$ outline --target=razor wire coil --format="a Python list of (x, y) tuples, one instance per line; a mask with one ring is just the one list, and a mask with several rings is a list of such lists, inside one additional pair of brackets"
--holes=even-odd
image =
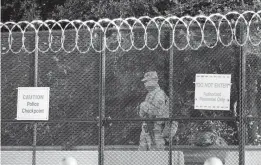
[[(256, 12), (252, 11), (247, 11), (240, 13), (235, 11), (225, 14), (215, 13), (208, 16), (204, 15), (193, 16), (185, 16), (181, 17), (173, 16), (166, 17), (160, 16), (152, 18), (148, 16), (143, 16), (138, 18), (132, 17), (127, 18), (105, 19), (100, 19), (99, 21), (87, 20), (88, 21), (74, 20), (71, 21), (66, 19), (57, 21), (53, 20), (48, 20), (44, 21), (40, 20), (35, 20), (31, 22), (25, 21), (0, 23), (1, 32), (7, 35), (7, 41), (1, 43), (9, 45), (4, 49), (1, 48), (1, 53), (4, 54), (11, 52), (17, 54), (23, 51), (29, 53), (34, 52), (37, 48), (39, 52), (44, 53), (48, 51), (56, 52), (63, 51), (67, 53), (70, 53), (76, 50), (81, 53), (85, 53), (92, 49), (97, 52), (101, 52), (105, 50), (112, 52), (118, 51), (119, 49), (126, 52), (132, 49), (141, 50), (145, 48), (152, 50), (159, 48), (167, 51), (174, 47), (179, 50), (183, 50), (187, 48), (198, 50), (203, 45), (209, 48), (213, 48), (219, 43), (226, 47), (235, 44), (243, 47), (248, 42), (254, 46), (259, 46), (261, 43), (261, 10)], [(41, 28), (45, 29), (44, 31), (48, 33), (47, 38), (48, 46), (45, 50), (38, 46), (35, 46), (33, 50), (29, 50), (25, 45), (26, 39), (25, 35), (30, 27), (38, 38), (41, 39), (39, 34), (42, 32)], [(74, 44), (69, 50), (65, 45), (66, 37), (66, 33), (68, 30), (75, 31)], [(171, 32), (170, 43), (169, 47), (165, 47), (161, 40), (165, 27)], [(84, 28), (89, 36), (83, 39), (88, 42), (86, 51), (80, 48), (80, 31), (84, 30)], [(216, 40), (214, 43), (208, 43), (205, 33), (207, 29), (207, 26), (212, 26), (216, 35), (211, 38)], [(184, 28), (185, 42), (184, 46), (179, 46), (176, 32), (180, 29), (181, 25)], [(158, 33), (154, 46), (149, 46), (149, 31), (152, 25), (154, 25), (153, 29)], [(19, 33), (22, 35), (21, 40), (22, 43), (18, 50), (13, 50), (14, 33)], [(196, 46), (193, 46), (193, 36), (190, 31), (197, 27), (200, 35), (199, 40)], [(230, 36), (227, 43), (222, 38), (222, 25), (224, 25), (227, 24)], [(59, 47), (54, 50), (55, 41), (53, 33), (58, 26), (61, 36), (59, 40)], [(237, 35), (238, 29), (240, 25), (244, 25), (246, 30), (246, 37), (242, 40)], [(143, 44), (138, 46), (135, 40), (137, 30), (144, 33), (142, 35)], [(112, 30), (114, 31), (115, 41), (118, 44), (113, 48), (110, 47), (109, 36)], [(253, 39), (251, 28), (255, 24), (259, 25), (257, 33), (255, 35), (260, 39)], [(128, 33), (130, 46), (126, 48), (124, 46), (124, 34), (126, 37), (126, 31), (130, 31)], [(237, 17), (235, 21), (227, 18), (231, 15)], [(97, 37), (99, 37), (99, 41), (103, 42), (97, 48)], [(246, 17), (251, 14), (251, 19)], [(219, 18), (216, 22), (213, 18)], [(203, 23), (199, 20), (204, 20)]]

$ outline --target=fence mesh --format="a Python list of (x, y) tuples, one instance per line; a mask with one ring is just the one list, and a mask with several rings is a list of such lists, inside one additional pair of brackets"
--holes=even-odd
[[(236, 22), (230, 24), (230, 21), (210, 21), (202, 25), (198, 19), (189, 17), (190, 21), (186, 23), (185, 18), (145, 18), (120, 20), (120, 24), (115, 20), (105, 20), (98, 22), (88, 21), (84, 23), (75, 21), (63, 25), (62, 21), (54, 22), (50, 25), (40, 21), (41, 26), (37, 32), (34, 23), (25, 22), (28, 26), (24, 27), (21, 23), (11, 30), (7, 23), (1, 24), (2, 31), (8, 31), (1, 34), (1, 79), (2, 83), (1, 126), (2, 157), (1, 164), (29, 164), (40, 165), (59, 164), (64, 157), (71, 156), (76, 158), (79, 165), (88, 164), (100, 164), (176, 164), (195, 165), (202, 164), (207, 158), (215, 156), (219, 158), (227, 165), (244, 164), (259, 165), (260, 146), (261, 142), (260, 109), (260, 36), (257, 30), (260, 24), (242, 24), (246, 20), (260, 19), (260, 11), (248, 18), (236, 13)], [(142, 81), (144, 74), (150, 71), (156, 71), (159, 78), (159, 86), (169, 98), (173, 107), (170, 111), (170, 117), (179, 123), (175, 136), (169, 141), (164, 141), (164, 149), (160, 151), (138, 151), (141, 140), (142, 124), (146, 122), (164, 122), (168, 119), (161, 119), (139, 118), (139, 107), (148, 93)], [(229, 111), (207, 111), (194, 109), (195, 75), (200, 73), (207, 74), (231, 74), (231, 98)], [(37, 83), (39, 87), (50, 87), (50, 107), (49, 121), (38, 121), (35, 133), (34, 129), (34, 122), (16, 122), (17, 87), (33, 87), (35, 79), (35, 67), (38, 67), (38, 76)], [(246, 127), (246, 139), (239, 131), (242, 124)], [(38, 58), (38, 65), (35, 66), (35, 50), (38, 46), (39, 51)], [(224, 19), (228, 19), (229, 14), (224, 17), (217, 14), (205, 18), (209, 19), (215, 16), (219, 16)], [(33, 136), (36, 132), (36, 148), (33, 145)], [(241, 80), (245, 80), (245, 89), (241, 89)], [(145, 27), (141, 19), (148, 19)], [(244, 96), (241, 109), (240, 96)], [(33, 149), (37, 151), (33, 162)], [(23, 29), (21, 33), (13, 31), (19, 31), (20, 24)], [(245, 160), (239, 156), (245, 153)], [(185, 22), (178, 25), (177, 20)], [(239, 115), (242, 115), (243, 121), (239, 120)], [(106, 27), (101, 23), (107, 21)], [(39, 43), (35, 43), (38, 35)], [(242, 59), (241, 52), (246, 60)], [(242, 26), (238, 27), (240, 21)]]
[[(244, 53), (246, 60), (246, 67), (245, 69), (247, 82), (246, 85), (246, 90), (245, 109), (245, 113), (246, 119), (245, 123), (246, 129), (245, 135), (246, 133), (246, 145), (249, 151), (250, 152), (246, 152), (246, 160), (253, 163), (254, 164), (258, 164), (257, 160), (258, 160), (258, 149), (261, 143), (261, 132), (260, 117), (260, 105), (261, 101), (260, 100), (260, 63), (260, 47), (255, 47), (250, 45), (246, 45), (244, 48)], [(253, 146), (253, 149), (248, 148), (248, 146)]]

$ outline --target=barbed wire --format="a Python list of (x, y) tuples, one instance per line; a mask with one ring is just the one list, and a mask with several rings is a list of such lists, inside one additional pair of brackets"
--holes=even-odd
[[(31, 53), (38, 49), (38, 51), (44, 53), (48, 51), (58, 52), (63, 51), (67, 53), (70, 53), (76, 50), (81, 53), (85, 53), (92, 49), (97, 52), (101, 52), (107, 50), (114, 53), (120, 49), (126, 52), (132, 49), (141, 50), (145, 48), (152, 50), (160, 48), (167, 51), (174, 47), (181, 51), (187, 48), (195, 50), (199, 49), (203, 45), (209, 48), (214, 48), (219, 42), (224, 46), (229, 46), (233, 44), (243, 46), (248, 42), (255, 46), (259, 46), (261, 42), (261, 10), (256, 12), (252, 11), (247, 11), (240, 13), (235, 11), (224, 14), (216, 13), (208, 16), (204, 15), (199, 15), (194, 17), (190, 16), (185, 16), (181, 17), (173, 16), (166, 17), (160, 16), (152, 18), (147, 16), (143, 16), (138, 18), (133, 17), (112, 19), (100, 19), (99, 21), (89, 20), (85, 21), (77, 20), (61, 20), (57, 21), (53, 20), (48, 20), (44, 21), (40, 20), (35, 20), (31, 22), (26, 21), (14, 22), (0, 22), (0, 26), (2, 34), (2, 38), (6, 38), (7, 41), (1, 43), (1, 53), (4, 54), (11, 52), (17, 54), (23, 51), (27, 53)], [(35, 46), (33, 50), (29, 50), (25, 45), (26, 38), (25, 34), (33, 32), (38, 40), (42, 37), (39, 35), (43, 32), (48, 33), (48, 47), (44, 50), (39, 47), (40, 43), (38, 41), (39, 46)], [(66, 35), (66, 31), (75, 31), (74, 46), (68, 50), (65, 45)], [(88, 42), (87, 49), (83, 51), (80, 47), (80, 36), (83, 30), (86, 30), (85, 34), (90, 36), (83, 39)], [(149, 31), (151, 29), (157, 32), (156, 45), (152, 47), (149, 44)], [(14, 37), (12, 36), (17, 33), (21, 34), (21, 46), (17, 51), (13, 47)], [(55, 37), (53, 34), (55, 32), (61, 32), (60, 42), (60, 46), (56, 51), (53, 47), (57, 43), (53, 41)], [(164, 47), (164, 43), (162, 43), (162, 37), (167, 31), (171, 42), (168, 47)], [(216, 41), (211, 43), (205, 38), (209, 35), (207, 30), (212, 28), (215, 36), (210, 37)], [(138, 48), (135, 38), (137, 32), (142, 34), (140, 36), (144, 42)], [(131, 44), (128, 48), (124, 48), (123, 40), (126, 40), (126, 36), (128, 36)], [(238, 36), (238, 32), (243, 30), (244, 30), (244, 38)], [(114, 43), (118, 45), (111, 48), (111, 41), (114, 36)], [(226, 37), (230, 36), (226, 43), (223, 38), (224, 34)], [(9, 45), (3, 49), (3, 44)], [(200, 38), (196, 43), (195, 37)], [(224, 28), (226, 32), (222, 35)], [(180, 43), (184, 43), (181, 47)], [(97, 44), (99, 45), (97, 49)]]

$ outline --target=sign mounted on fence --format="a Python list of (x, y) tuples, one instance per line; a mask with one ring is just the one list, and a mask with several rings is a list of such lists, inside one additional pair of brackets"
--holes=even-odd
[(48, 87), (18, 87), (17, 109), (17, 120), (48, 120), (49, 118), (49, 94), (50, 88)]
[(231, 80), (231, 75), (229, 74), (196, 74), (195, 87), (195, 100), (194, 107), (195, 109), (216, 110), (230, 110), (230, 100)]

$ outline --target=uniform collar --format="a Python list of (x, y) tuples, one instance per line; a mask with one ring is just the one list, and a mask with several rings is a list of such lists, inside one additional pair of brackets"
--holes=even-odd
[(153, 90), (148, 93), (151, 93), (149, 94), (154, 93), (158, 91), (161, 90), (159, 86), (157, 87)]

